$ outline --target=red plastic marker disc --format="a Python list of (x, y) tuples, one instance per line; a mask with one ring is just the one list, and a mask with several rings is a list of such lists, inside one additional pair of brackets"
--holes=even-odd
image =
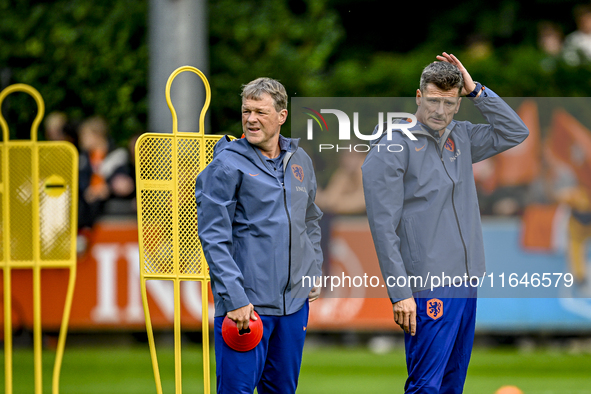
[(222, 326), (222, 336), (227, 345), (231, 348), (237, 351), (244, 352), (251, 350), (257, 346), (261, 339), (263, 334), (263, 323), (256, 311), (255, 314), (258, 320), (250, 320), (248, 329), (239, 331), (235, 322), (230, 319), (226, 316), (224, 319)]

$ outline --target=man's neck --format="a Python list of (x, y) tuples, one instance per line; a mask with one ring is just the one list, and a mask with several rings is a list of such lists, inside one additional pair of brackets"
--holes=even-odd
[(260, 147), (258, 149), (261, 151), (262, 155), (268, 158), (272, 159), (277, 158), (280, 154), (281, 150), (280, 148), (279, 141), (277, 141), (277, 143), (273, 145), (273, 148), (265, 149), (264, 149)]

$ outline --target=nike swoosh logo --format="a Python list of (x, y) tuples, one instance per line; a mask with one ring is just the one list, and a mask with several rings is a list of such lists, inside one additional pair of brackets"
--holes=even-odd
[(249, 173), (249, 175), (255, 177), (259, 175), (261, 173), (253, 174)]
[(418, 148), (415, 147), (415, 149), (417, 152), (423, 149), (426, 145), (426, 142), (422, 147)]

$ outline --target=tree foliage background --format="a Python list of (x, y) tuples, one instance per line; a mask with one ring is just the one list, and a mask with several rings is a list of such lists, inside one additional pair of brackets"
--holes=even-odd
[[(13, 83), (25, 83), (36, 87), (43, 96), (46, 106), (46, 113), (57, 110), (64, 111), (73, 119), (79, 119), (99, 113), (109, 120), (114, 136), (119, 140), (145, 127), (147, 107), (147, 76), (148, 58), (146, 30), (147, 3), (142, 1), (95, 1), (73, 0), (50, 1), (0, 0), (0, 81), (3, 87)], [(10, 96), (3, 111), (16, 127), (18, 138), (26, 137), (30, 127), (31, 113), (36, 112), (34, 103), (25, 94)]]
[[(544, 0), (522, 2), (517, 0), (465, 1), (427, 5), (422, 2), (394, 3), (382, 0), (209, 0), (210, 80), (212, 87), (212, 132), (239, 134), (240, 85), (260, 76), (268, 76), (282, 80), (291, 96), (413, 96), (422, 68), (444, 50), (456, 54), (475, 78), (504, 96), (588, 96), (591, 92), (591, 66), (572, 67), (543, 53), (537, 45), (538, 23), (543, 20), (554, 22), (567, 34), (575, 30), (572, 10), (578, 1)], [(35, 86), (44, 97), (47, 113), (57, 110), (66, 112), (71, 119), (79, 120), (98, 113), (109, 120), (114, 140), (123, 144), (131, 134), (147, 130), (147, 79), (149, 63), (147, 40), (148, 2), (115, 0), (0, 0), (0, 88), (19, 82)], [(3, 112), (19, 138), (26, 137), (35, 109), (34, 103), (24, 95), (11, 95), (3, 107)]]

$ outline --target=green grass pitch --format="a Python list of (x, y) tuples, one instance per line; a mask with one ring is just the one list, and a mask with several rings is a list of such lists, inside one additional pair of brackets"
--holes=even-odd
[[(553, 349), (540, 349), (524, 353), (512, 348), (490, 348), (476, 347), (473, 353), (464, 393), (492, 394), (502, 385), (517, 385), (527, 394), (575, 394), (591, 393), (591, 353), (571, 354), (567, 350)], [(310, 346), (305, 349), (298, 393), (345, 393), (402, 393), (406, 374), (403, 349), (398, 348), (386, 354), (373, 354), (366, 347)], [(116, 347), (78, 346), (66, 347), (62, 371), (60, 389), (60, 394), (113, 394), (156, 393), (147, 343)], [(201, 346), (185, 343), (183, 347), (183, 393), (202, 393)], [(33, 378), (33, 354), (31, 349), (14, 349), (14, 393), (34, 393)], [(164, 393), (174, 393), (174, 354), (171, 346), (163, 346), (158, 351)], [(51, 393), (51, 378), (54, 353), (47, 350), (44, 354), (44, 393)], [(212, 393), (215, 392), (215, 373), (212, 348)], [(2, 355), (1, 390), (4, 390), (4, 356)]]

